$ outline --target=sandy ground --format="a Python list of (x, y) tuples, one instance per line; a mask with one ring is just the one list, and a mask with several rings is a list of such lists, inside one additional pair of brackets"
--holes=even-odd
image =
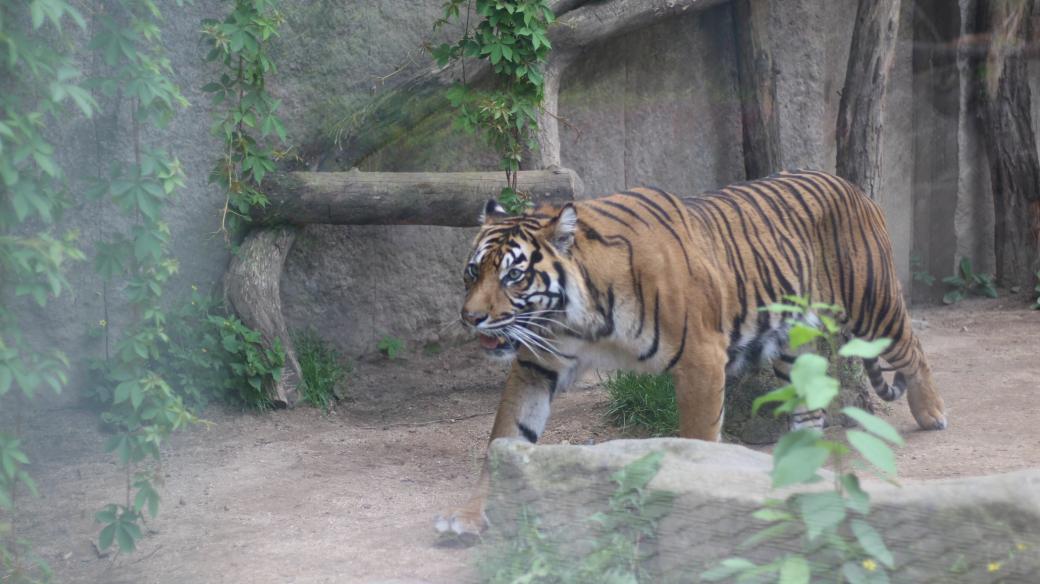
[[(122, 499), (124, 477), (109, 456), (100, 454), (104, 437), (93, 413), (71, 408), (44, 412), (31, 421), (27, 439), (42, 497), (23, 501), (18, 533), (36, 542), (36, 550), (54, 569), (56, 583), (225, 583), (454, 582), (471, 580), (474, 549), (436, 546), (431, 521), (435, 513), (461, 503), (476, 475), (505, 370), (488, 364), (472, 346), (437, 355), (360, 364), (350, 379), (350, 400), (328, 416), (309, 408), (255, 415), (210, 409), (205, 415), (214, 425), (195, 428), (172, 439), (165, 452), (162, 510), (136, 554), (100, 557), (93, 545), (98, 530), (92, 514), (105, 504)], [(1040, 314), (1010, 300), (971, 300), (952, 308), (915, 309), (915, 317), (928, 322), (921, 334), (952, 423), (945, 433), (918, 432), (904, 400), (891, 405), (889, 419), (907, 436), (907, 446), (899, 452), (900, 475), (909, 481), (999, 473), (1040, 465), (1040, 404)], [(598, 443), (618, 435), (603, 420), (605, 394), (600, 388), (575, 389), (557, 399), (545, 442)]]

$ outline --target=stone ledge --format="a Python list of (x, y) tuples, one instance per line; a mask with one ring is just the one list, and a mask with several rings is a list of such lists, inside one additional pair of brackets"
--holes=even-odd
[[(625, 465), (652, 451), (666, 452), (659, 472), (649, 484), (648, 489), (671, 491), (677, 495), (671, 513), (660, 522), (658, 540), (644, 544), (649, 557), (647, 568), (657, 575), (696, 574), (726, 556), (739, 555), (761, 562), (798, 547), (795, 541), (777, 541), (744, 551), (737, 546), (765, 525), (750, 516), (766, 497), (789, 494), (770, 491), (771, 456), (736, 445), (670, 438), (640, 440), (619, 440), (592, 446), (552, 445), (538, 446), (515, 440), (497, 440), (491, 445), (492, 491), (488, 507), (489, 520), (499, 535), (510, 536), (522, 508), (537, 519), (544, 532), (561, 541), (561, 561), (580, 560), (596, 535), (586, 518), (604, 509), (615, 486), (609, 477)], [(993, 476), (913, 483), (900, 487), (879, 483), (866, 484), (875, 505), (869, 520), (884, 536), (898, 566), (891, 579), (895, 582), (1040, 582), (1040, 469)], [(999, 571), (989, 572), (990, 562), (1001, 562)]]

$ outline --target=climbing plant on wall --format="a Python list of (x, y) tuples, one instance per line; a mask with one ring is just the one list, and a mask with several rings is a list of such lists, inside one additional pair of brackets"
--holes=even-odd
[(220, 186), (226, 195), (219, 228), (227, 241), (248, 222), (250, 208), (267, 206), (268, 200), (260, 188), (263, 178), (275, 169), (275, 161), (287, 153), (271, 145), (271, 137), (277, 137), (279, 145), (286, 142), (286, 131), (276, 112), (281, 103), (266, 90), (266, 78), (277, 70), (267, 53), (268, 42), (275, 37), (283, 18), (274, 0), (236, 0), (230, 13), (221, 21), (210, 19), (203, 21), (203, 38), (210, 48), (205, 60), (220, 64), (220, 79), (203, 86), (203, 91), (210, 94), (215, 111), (212, 133), (223, 141), (223, 149), (210, 174), (210, 182)]
[(0, 409), (14, 416), (4, 419), (15, 427), (0, 428), (0, 582), (34, 582), (48, 578), (49, 571), (45, 563), (33, 556), (30, 544), (17, 535), (13, 518), (20, 493), (37, 491), (26, 469), (29, 462), (20, 437), (22, 404), (45, 388), (59, 393), (66, 382), (67, 359), (60, 352), (39, 350), (30, 345), (21, 332), (26, 329), (9, 301), (13, 297), (22, 297), (41, 308), (46, 308), (49, 300), (70, 289), (63, 272), (68, 262), (85, 259), (75, 242), (75, 233), (56, 234), (55, 223), (70, 205), (67, 183), (47, 133), (47, 127), (76, 110), (86, 116), (92, 115), (96, 105), (89, 92), (79, 85), (80, 72), (52, 39), (68, 26), (85, 28), (85, 20), (77, 10), (62, 0), (35, 0), (31, 2), (7, 0), (0, 2), (0, 77), (5, 82), (0, 96), (0, 288), (4, 301), (0, 303)]
[(110, 355), (99, 366), (99, 394), (106, 398), (108, 410), (101, 417), (113, 431), (105, 447), (116, 456), (125, 477), (122, 501), (107, 505), (95, 515), (100, 525), (99, 548), (105, 550), (115, 544), (121, 552), (133, 551), (142, 535), (141, 525), (147, 515), (155, 518), (160, 504), (159, 486), (162, 478), (160, 448), (169, 433), (197, 420), (163, 376), (159, 364), (163, 344), (168, 341), (165, 310), (162, 301), (165, 286), (179, 267), (169, 250), (170, 230), (162, 214), (177, 190), (183, 186), (184, 177), (179, 160), (154, 137), (187, 102), (171, 79), (173, 72), (164, 51), (160, 31), (162, 12), (152, 0), (121, 0), (96, 13), (96, 28), (91, 45), (103, 62), (105, 73), (91, 79), (92, 86), (114, 107), (129, 109), (132, 151), (116, 158), (104, 176), (98, 177), (89, 194), (110, 203), (127, 218), (125, 229), (114, 229), (97, 248), (94, 268), (106, 281), (122, 285), (129, 305), (130, 321), (123, 326)]
[[(555, 18), (546, 0), (448, 0), (444, 5), (443, 17), (434, 22), (435, 30), (453, 21), (462, 21), (463, 37), (454, 43), (444, 43), (433, 49), (432, 55), (441, 66), (460, 61), (465, 68), (465, 59), (480, 59), (489, 63), (493, 81), (491, 89), (478, 89), (467, 85), (467, 79), (455, 84), (447, 93), (448, 100), (457, 111), (456, 126), (470, 132), (478, 132), (499, 157), (508, 182), (501, 194), (500, 201), (510, 213), (522, 211), (528, 203), (517, 189), (517, 175), (525, 148), (536, 148), (537, 111), (543, 99), (544, 83), (541, 70), (551, 48), (546, 31)], [(477, 21), (472, 29), (470, 23), (474, 10)]]

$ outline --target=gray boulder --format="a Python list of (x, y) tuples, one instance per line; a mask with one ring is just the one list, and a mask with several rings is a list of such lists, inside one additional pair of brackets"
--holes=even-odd
[[(796, 491), (777, 492), (770, 488), (771, 455), (736, 445), (669, 438), (640, 440), (619, 440), (592, 446), (552, 445), (539, 446), (513, 440), (497, 440), (491, 446), (492, 492), (487, 510), (494, 537), (513, 538), (522, 521), (533, 522), (557, 546), (560, 565), (573, 565), (585, 558), (604, 536), (602, 528), (590, 517), (609, 508), (609, 501), (617, 486), (610, 476), (651, 451), (665, 452), (659, 471), (646, 486), (646, 492), (665, 491), (675, 494), (669, 511), (657, 523), (657, 536), (638, 543), (643, 573), (656, 581), (698, 582), (700, 573), (727, 557), (740, 556), (762, 563), (801, 548), (798, 540), (776, 540), (742, 549), (740, 544), (767, 525), (751, 516), (766, 498), (783, 498)], [(868, 521), (882, 534), (896, 561), (892, 582), (1040, 582), (1040, 469), (995, 476), (912, 483), (899, 487), (869, 481), (865, 485), (874, 505)], [(814, 488), (826, 489), (831, 481), (822, 481)]]

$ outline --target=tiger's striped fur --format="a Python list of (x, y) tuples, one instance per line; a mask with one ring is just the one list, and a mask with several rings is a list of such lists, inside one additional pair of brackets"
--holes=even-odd
[[(891, 247), (881, 209), (850, 182), (824, 172), (798, 171), (738, 184), (697, 196), (678, 197), (654, 188), (642, 188), (511, 217), (490, 201), (465, 274), (467, 293), (461, 317), (478, 332), (490, 353), (514, 359), (490, 439), (513, 436), (535, 442), (544, 430), (553, 397), (591, 367), (673, 373), (680, 416), (681, 436), (717, 441), (722, 427), (724, 379), (754, 360), (773, 359), (777, 373), (785, 377), (795, 357), (785, 349), (787, 329), (784, 315), (757, 310), (790, 294), (844, 307), (846, 332), (865, 339), (889, 338), (893, 341), (882, 357), (896, 372), (894, 384), (886, 383), (876, 360), (864, 362), (877, 395), (892, 401), (907, 391), (911, 411), (922, 429), (943, 429), (946, 425), (943, 403), (934, 387), (929, 367), (913, 330), (893, 264)], [(438, 530), (462, 533), (481, 530), (487, 472), (476, 495), (462, 510), (438, 522)]]

